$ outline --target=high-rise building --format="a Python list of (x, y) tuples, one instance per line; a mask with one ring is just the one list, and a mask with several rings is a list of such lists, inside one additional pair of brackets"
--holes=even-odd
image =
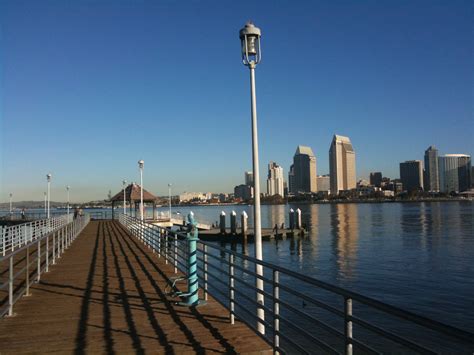
[(434, 146), (430, 146), (425, 152), (424, 159), (425, 168), (424, 173), (424, 187), (425, 191), (439, 192), (440, 188), (439, 183), (439, 179), (438, 156), (438, 150)]
[(253, 186), (254, 182), (253, 173), (254, 172), (248, 171), (246, 172), (245, 173), (245, 185), (254, 187)]
[(408, 192), (412, 191), (416, 191), (423, 190), (423, 165), (421, 160), (410, 160), (412, 161), (407, 161), (400, 163), (400, 178), (404, 188)]
[(382, 183), (382, 173), (380, 172), (373, 172), (371, 173), (370, 174), (370, 185), (372, 185), (376, 187), (381, 187)]
[(321, 176), (317, 176), (317, 188), (318, 192), (329, 192), (330, 190), (330, 176), (328, 175), (319, 175)]
[(290, 169), (288, 175), (288, 192), (292, 194), (296, 193), (295, 192), (294, 179), (294, 167), (293, 163), (290, 167)]
[(234, 197), (236, 198), (240, 198), (243, 200), (250, 200), (252, 197), (253, 199), (253, 187), (249, 185), (243, 184), (234, 187)]
[(440, 156), (438, 160), (439, 168), (440, 191), (445, 193), (458, 192), (462, 192), (470, 189), (471, 177), (471, 158), (469, 155), (461, 154), (447, 154), (444, 156)]
[(316, 176), (317, 171), (316, 164), (316, 158), (311, 148), (306, 146), (298, 146), (293, 159), (293, 188), (292, 193), (317, 192), (317, 181)]
[(350, 190), (356, 188), (356, 175), (355, 152), (349, 138), (338, 135), (334, 135), (329, 152), (330, 174), (330, 184), (331, 194), (337, 195), (341, 190)]
[(283, 168), (276, 163), (271, 161), (268, 166), (267, 189), (267, 194), (270, 196), (277, 195), (284, 197), (284, 187)]

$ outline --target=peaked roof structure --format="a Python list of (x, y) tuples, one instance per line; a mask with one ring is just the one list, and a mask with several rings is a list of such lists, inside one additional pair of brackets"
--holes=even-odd
[(314, 154), (311, 148), (307, 146), (298, 145), (297, 150), (296, 149), (295, 155), (303, 155), (314, 156)]
[[(140, 201), (140, 195), (141, 189), (139, 184), (132, 183), (128, 185), (125, 190), (125, 197), (127, 201)], [(154, 202), (160, 199), (145, 189), (143, 189), (143, 202)], [(121, 191), (111, 198), (110, 201), (123, 201), (124, 197), (124, 193), (122, 189)]]
[(335, 134), (333, 138), (333, 145), (336, 141), (337, 142), (343, 143), (342, 144), (346, 150), (346, 152), (354, 152), (354, 150), (351, 142), (349, 137), (338, 135)]

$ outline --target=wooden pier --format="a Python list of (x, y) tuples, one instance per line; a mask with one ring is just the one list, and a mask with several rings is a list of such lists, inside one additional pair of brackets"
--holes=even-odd
[(0, 354), (37, 353), (141, 353), (145, 352), (164, 353), (271, 353), (270, 346), (243, 323), (237, 320), (233, 326), (229, 321), (229, 312), (210, 296), (206, 306), (188, 308), (175, 305), (175, 300), (164, 294), (169, 277), (174, 276), (173, 267), (166, 264), (127, 232), (117, 221), (92, 221), (48, 273), (43, 274), (40, 282), (31, 287), (31, 296), (22, 298), (15, 306), (15, 316), (0, 319)]

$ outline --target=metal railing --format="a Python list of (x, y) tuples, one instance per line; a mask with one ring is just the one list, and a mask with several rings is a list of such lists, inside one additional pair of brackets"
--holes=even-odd
[(13, 315), (13, 306), (23, 295), (30, 296), (30, 290), (31, 280), (35, 278), (38, 283), (43, 272), (49, 272), (49, 265), (54, 265), (64, 252), (70, 245), (89, 222), (90, 216), (86, 215), (72, 220), (68, 223), (58, 224), (57, 228), (51, 229), (40, 235), (37, 235), (35, 240), (27, 243), (11, 251), (8, 255), (0, 256), (0, 299), (0, 317)]
[(35, 241), (39, 238), (43, 237), (44, 235), (61, 228), (73, 220), (72, 214), (68, 215), (64, 214), (59, 216), (48, 219), (38, 220), (21, 224), (13, 225), (8, 227), (4, 226), (0, 227), (0, 255), (4, 256), (18, 248)]
[[(474, 349), (474, 334), (416, 314), (273, 264), (265, 262), (208, 242), (198, 241), (198, 259), (199, 283), (205, 300), (210, 294), (228, 309), (230, 323), (237, 317), (258, 333), (258, 322), (265, 326), (265, 334), (260, 334), (273, 346), (275, 353), (379, 353), (383, 352), (431, 354), (441, 352), (460, 352), (471, 353)], [(174, 272), (187, 273), (187, 249), (186, 234), (159, 227), (122, 214), (118, 220), (134, 236), (138, 238), (174, 268)], [(264, 291), (257, 290), (254, 283), (257, 277), (264, 281)], [(256, 264), (264, 267), (264, 276), (258, 276), (255, 272)], [(264, 295), (264, 304), (257, 304), (256, 291)], [(257, 318), (257, 308), (264, 309), (265, 319)]]
[[(34, 211), (26, 210), (23, 214), (20, 210), (16, 210), (11, 212), (5, 211), (0, 211), (0, 220), (17, 221), (25, 220), (46, 219), (47, 217), (47, 212), (41, 211)], [(54, 210), (50, 211), (50, 216), (53, 217), (66, 214), (67, 213), (65, 209), (61, 210)]]

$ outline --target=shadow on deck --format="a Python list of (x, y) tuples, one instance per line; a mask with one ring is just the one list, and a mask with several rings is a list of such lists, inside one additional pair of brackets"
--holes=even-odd
[(233, 325), (229, 324), (228, 311), (210, 297), (207, 305), (196, 308), (186, 308), (174, 305), (175, 300), (164, 295), (168, 276), (173, 274), (172, 265), (166, 265), (144, 246), (131, 236), (117, 221), (92, 221), (66, 252), (57, 265), (51, 267), (50, 272), (43, 275), (41, 282), (32, 286), (32, 296), (23, 298), (15, 307), (15, 317), (0, 319), (0, 348), (2, 354), (29, 352), (102, 353), (140, 353), (151, 351), (161, 353), (270, 353), (270, 346), (243, 323), (238, 321)]

